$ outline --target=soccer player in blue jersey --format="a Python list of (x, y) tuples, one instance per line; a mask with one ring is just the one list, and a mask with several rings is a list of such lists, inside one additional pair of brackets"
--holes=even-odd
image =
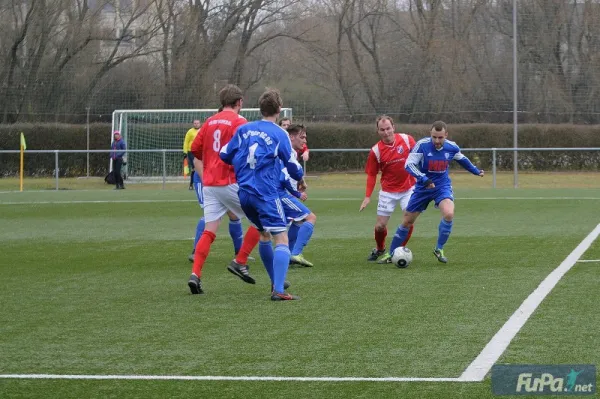
[[(310, 267), (314, 265), (303, 257), (302, 252), (304, 248), (308, 243), (312, 235), (317, 218), (315, 214), (301, 202), (307, 200), (307, 195), (304, 191), (305, 187), (299, 187), (296, 181), (290, 178), (287, 168), (282, 164), (279, 193), (286, 217), (290, 224), (288, 231), (289, 246), (291, 253), (290, 263)], [(293, 150), (292, 154), (297, 160), (297, 151), (303, 148), (306, 142), (306, 128), (302, 125), (292, 125), (287, 128)]]
[[(244, 213), (260, 232), (259, 253), (273, 284), (271, 300), (276, 301), (295, 300), (299, 298), (284, 291), (284, 285), (290, 259), (290, 252), (288, 242), (286, 218), (278, 192), (280, 183), (280, 159), (291, 177), (303, 185), (303, 169), (292, 154), (293, 150), (288, 135), (276, 122), (283, 104), (278, 90), (269, 89), (260, 96), (259, 105), (263, 119), (245, 124), (238, 128), (233, 138), (221, 149), (220, 156), (224, 162), (233, 165), (239, 188), (238, 195)], [(275, 251), (272, 246), (271, 237), (275, 243)]]
[(448, 134), (446, 124), (441, 121), (435, 121), (432, 126), (429, 136), (418, 141), (406, 160), (405, 169), (417, 179), (414, 191), (409, 201), (405, 211), (402, 224), (398, 228), (395, 234), (390, 247), (390, 255), (404, 241), (410, 229), (418, 217), (427, 207), (430, 202), (434, 201), (435, 206), (440, 209), (442, 217), (439, 226), (438, 242), (433, 252), (439, 262), (447, 263), (448, 259), (444, 256), (443, 248), (448, 239), (452, 229), (454, 214), (454, 199), (452, 186), (448, 173), (450, 161), (455, 160), (464, 168), (475, 175), (484, 176), (484, 171), (479, 169), (465, 156), (460, 152), (460, 148), (453, 142), (447, 139)]

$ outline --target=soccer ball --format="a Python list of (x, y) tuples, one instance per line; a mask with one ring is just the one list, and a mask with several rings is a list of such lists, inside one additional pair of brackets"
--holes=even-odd
[(412, 261), (413, 257), (411, 250), (405, 247), (399, 247), (394, 250), (392, 257), (392, 263), (396, 265), (399, 268), (407, 268)]

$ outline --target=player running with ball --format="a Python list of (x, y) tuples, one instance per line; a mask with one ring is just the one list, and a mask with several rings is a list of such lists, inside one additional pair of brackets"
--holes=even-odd
[(430, 137), (424, 138), (418, 141), (408, 157), (405, 166), (406, 170), (417, 179), (417, 184), (407, 206), (402, 223), (397, 230), (390, 249), (390, 254), (405, 239), (417, 218), (427, 207), (430, 202), (434, 201), (435, 206), (440, 209), (442, 217), (439, 226), (438, 242), (433, 252), (439, 262), (447, 263), (448, 259), (444, 256), (443, 248), (449, 237), (453, 226), (454, 210), (454, 199), (452, 187), (448, 172), (451, 160), (455, 160), (465, 169), (475, 175), (484, 176), (484, 172), (473, 165), (469, 159), (460, 152), (460, 148), (453, 141), (447, 140), (448, 133), (446, 124), (441, 121), (435, 121), (432, 126), (430, 132)]

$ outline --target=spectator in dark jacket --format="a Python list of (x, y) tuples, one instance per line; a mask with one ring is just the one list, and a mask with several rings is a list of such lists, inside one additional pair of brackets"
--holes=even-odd
[(121, 169), (124, 162), (125, 153), (126, 149), (126, 144), (124, 140), (123, 140), (119, 131), (114, 131), (113, 136), (112, 148), (111, 157), (113, 164), (113, 171), (115, 179), (116, 190), (125, 188), (123, 180), (121, 173)]

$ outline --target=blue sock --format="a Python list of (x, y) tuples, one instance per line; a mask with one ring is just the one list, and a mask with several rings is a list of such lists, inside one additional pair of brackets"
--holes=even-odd
[(301, 225), (296, 224), (295, 221), (294, 223), (293, 221), (288, 230), (288, 237), (289, 245), (288, 245), (291, 251), (294, 248), (297, 238), (299, 230)]
[(278, 293), (284, 293), (284, 283), (287, 273), (289, 265), (290, 255), (289, 247), (283, 244), (279, 244), (275, 246), (273, 261), (274, 283), (274, 291)]
[(233, 241), (234, 249), (234, 254), (238, 254), (242, 244), (243, 238), (243, 233), (242, 224), (241, 220), (230, 220), (229, 225), (229, 232), (231, 237)]
[(201, 217), (197, 224), (196, 233), (194, 241), (194, 245), (193, 248), (192, 253), (195, 253), (195, 249), (198, 242), (204, 231), (205, 227), (205, 222), (204, 217)]
[(274, 283), (274, 279), (273, 264), (274, 254), (272, 246), (271, 241), (264, 241), (260, 240), (259, 243), (259, 252), (261, 259), (268, 274), (272, 284)]
[(437, 244), (437, 249), (443, 249), (443, 247), (447, 241), (451, 232), (453, 224), (453, 221), (449, 221), (449, 222), (442, 218), (442, 219), (439, 225), (439, 232)]
[(295, 256), (301, 254), (304, 248), (308, 243), (311, 237), (314, 230), (314, 225), (309, 222), (304, 222), (300, 227), (298, 231), (297, 240), (294, 246), (289, 246), (292, 250), (291, 254)]
[(392, 255), (394, 250), (400, 246), (405, 240), (408, 234), (409, 230), (409, 228), (402, 225), (399, 225), (393, 238), (390, 245), (389, 254)]

